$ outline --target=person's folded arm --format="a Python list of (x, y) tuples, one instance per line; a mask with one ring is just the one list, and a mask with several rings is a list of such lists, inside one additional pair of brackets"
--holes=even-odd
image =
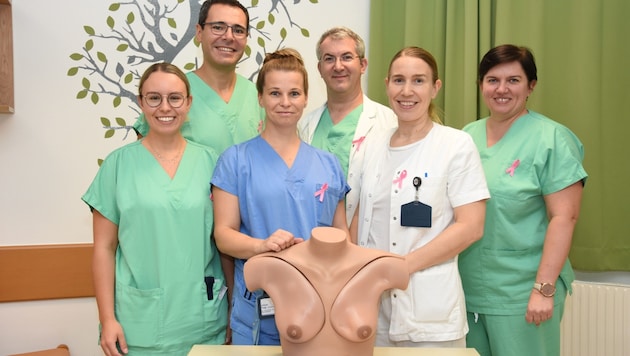
[(285, 230), (279, 229), (274, 232), (268, 237), (264, 239), (255, 238), (247, 235), (240, 232), (241, 218), (240, 214), (238, 197), (213, 185), (212, 190), (214, 213), (214, 235), (217, 247), (220, 251), (235, 258), (246, 259), (258, 254), (269, 251), (280, 251), (304, 240), (303, 239), (294, 237), (291, 233)]
[(449, 226), (432, 240), (422, 247), (410, 252), (406, 257), (409, 267), (410, 274), (444, 262), (456, 256), (465, 249), (482, 237), (484, 229), (486, 205), (486, 201), (482, 200), (458, 206), (454, 210), (454, 223)]

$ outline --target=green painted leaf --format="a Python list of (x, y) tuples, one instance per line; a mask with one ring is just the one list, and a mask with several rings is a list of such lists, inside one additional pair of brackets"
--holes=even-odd
[(73, 67), (69, 69), (67, 73), (67, 76), (73, 76), (77, 74), (78, 72), (78, 67)]
[(90, 85), (90, 81), (86, 78), (83, 78), (82, 81), (82, 85), (85, 89), (89, 89), (91, 84)]
[(101, 61), (105, 63), (106, 61), (107, 63), (107, 58), (105, 54), (104, 53), (99, 51), (98, 53), (97, 51), (97, 58)]
[(181, 4), (182, 3), (187, 0), (178, 0), (177, 2)]
[(84, 26), (84, 30), (87, 34), (92, 36), (95, 35), (95, 30), (90, 26)]
[(99, 97), (97, 93), (95, 92), (93, 92), (91, 96), (91, 99), (92, 103), (96, 105), (98, 103), (99, 99)]
[(252, 6), (254, 7), (258, 5), (259, 1), (257, 0), (252, 0)]
[(123, 52), (127, 50), (129, 46), (128, 44), (123, 44), (125, 43), (121, 44), (117, 46), (117, 50), (120, 52)]
[(168, 25), (172, 28), (177, 28), (176, 20), (173, 18), (169, 18), (167, 19)]
[(188, 71), (195, 69), (195, 64), (191, 62), (187, 63), (182, 67), (186, 70), (190, 70)]
[(106, 131), (104, 135), (104, 138), (110, 138), (114, 136), (115, 131), (114, 129), (110, 129)]
[(303, 28), (302, 27), (301, 32), (304, 37), (309, 37), (310, 35), (309, 31), (305, 28)]
[(78, 92), (76, 96), (77, 99), (82, 99), (86, 97), (88, 93), (88, 90), (82, 90)]
[(109, 27), (113, 29), (113, 28), (115, 25), (115, 20), (110, 16), (108, 16), (106, 22)]
[(94, 44), (93, 40), (92, 39), (88, 39), (90, 40), (86, 41), (85, 46), (86, 51), (90, 51), (93, 48)]
[(132, 24), (135, 20), (135, 14), (132, 12), (131, 12), (127, 15), (127, 19), (126, 20), (128, 24)]
[(100, 120), (103, 126), (106, 127), (111, 127), (111, 123), (109, 119), (105, 117), (101, 117)]
[(104, 160), (99, 158), (98, 160), (97, 158), (97, 163), (99, 167), (101, 166)]
[(126, 84), (130, 84), (128, 83), (132, 82), (133, 78), (133, 74), (131, 73), (127, 74), (124, 78), (124, 83)]
[(251, 56), (251, 51), (252, 53), (251, 47), (248, 45), (247, 45), (244, 50), (244, 52), (248, 57)]
[(117, 11), (120, 7), (120, 3), (114, 3), (110, 5), (109, 10), (110, 11)]
[(282, 40), (286, 39), (287, 35), (287, 31), (286, 28), (283, 27), (280, 32), (280, 35)]
[(119, 117), (116, 117), (116, 121), (119, 126), (124, 127), (126, 126), (126, 122), (123, 118)]
[(258, 41), (259, 46), (264, 48), (265, 46), (265, 42), (263, 38), (262, 37), (258, 37), (257, 43)]
[(264, 27), (265, 23), (265, 21), (260, 21), (256, 24), (256, 28), (260, 30), (261, 29)]
[(269, 23), (273, 25), (275, 22), (275, 18), (273, 14), (271, 13), (269, 13), (268, 18)]
[(318, 3), (318, 0), (309, 0), (311, 3), (316, 4)]
[(70, 55), (70, 58), (73, 60), (77, 61), (82, 59), (85, 57), (82, 54), (78, 53), (74, 53)]
[(121, 98), (120, 96), (116, 96), (115, 98), (114, 96), (113, 103), (113, 107), (115, 108), (119, 106), (120, 106), (121, 102)]

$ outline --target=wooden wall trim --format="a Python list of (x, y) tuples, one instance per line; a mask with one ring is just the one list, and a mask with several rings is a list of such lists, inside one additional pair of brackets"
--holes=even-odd
[(0, 246), (0, 302), (8, 302), (65, 298), (88, 297), (94, 296), (91, 271), (93, 244), (61, 244), (59, 245)]

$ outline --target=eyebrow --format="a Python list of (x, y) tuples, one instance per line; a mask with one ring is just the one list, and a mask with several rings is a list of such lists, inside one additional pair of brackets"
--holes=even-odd
[[(510, 75), (505, 78), (523, 78), (523, 75)], [(491, 75), (487, 75), (484, 77), (495, 79), (500, 77), (501, 76)]]
[[(413, 74), (412, 73), (411, 78), (416, 78), (421, 77), (426, 78), (430, 76), (427, 74)], [(406, 75), (402, 74), (394, 73), (390, 76), (393, 77), (406, 77)]]
[(218, 20), (214, 21), (207, 21), (206, 24), (221, 24), (231, 26), (239, 26), (246, 29), (247, 27), (239, 23), (229, 23), (225, 21), (221, 20)]
[[(354, 53), (350, 51), (346, 51), (348, 52), (345, 52), (339, 55), (342, 56), (349, 55), (353, 55), (354, 57)], [(323, 57), (328, 56), (333, 56), (333, 57), (336, 55), (329, 53), (325, 53), (321, 56)]]
[[(290, 88), (286, 90), (288, 91), (303, 91), (304, 89), (300, 87), (294, 87), (296, 88)], [(283, 90), (279, 87), (271, 87), (266, 89), (267, 90), (272, 91), (272, 90), (276, 91), (280, 91)]]

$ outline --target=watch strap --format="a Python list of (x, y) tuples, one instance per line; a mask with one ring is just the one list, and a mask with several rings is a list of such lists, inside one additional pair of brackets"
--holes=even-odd
[[(553, 297), (555, 293), (556, 289), (554, 285), (550, 283), (542, 282), (544, 283), (535, 282), (533, 286), (533, 289), (535, 289), (540, 292), (543, 296), (548, 297)], [(550, 287), (552, 291), (545, 292), (545, 288), (546, 289)]]

